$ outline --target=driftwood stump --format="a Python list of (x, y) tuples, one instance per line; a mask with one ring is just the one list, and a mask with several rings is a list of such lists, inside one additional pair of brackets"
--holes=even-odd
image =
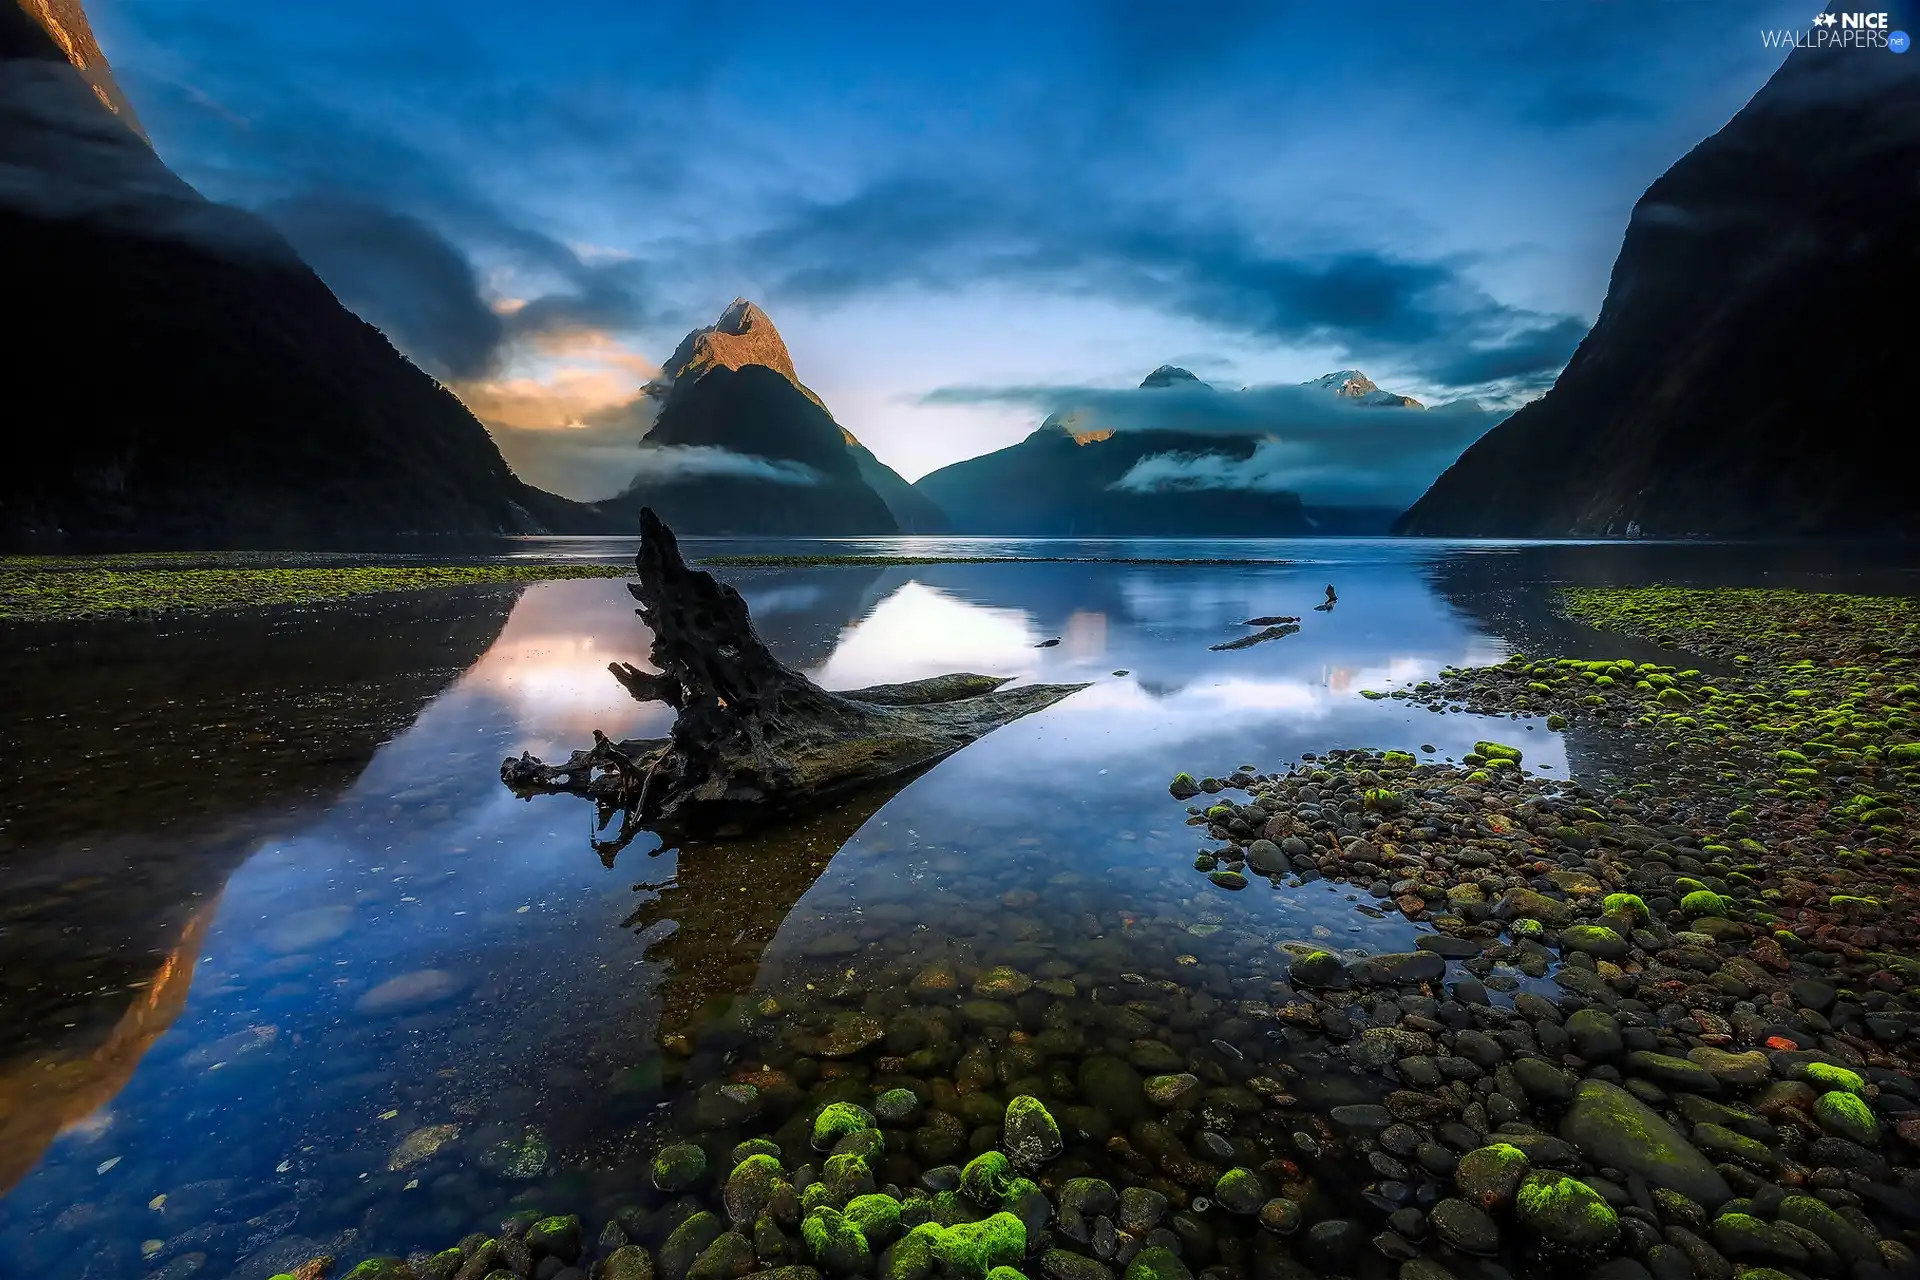
[(627, 585), (654, 637), (650, 655), (655, 672), (610, 663), (611, 674), (640, 701), (663, 701), (679, 713), (669, 738), (616, 742), (596, 731), (593, 747), (552, 766), (525, 754), (502, 762), (501, 780), (519, 795), (568, 792), (596, 800), (604, 828), (617, 813), (623, 818), (619, 838), (602, 844), (603, 857), (615, 852), (643, 828), (671, 837), (726, 837), (831, 804), (859, 789), (928, 766), (1006, 723), (1050, 705), (1087, 685), (1038, 685), (1004, 689), (1011, 678), (958, 673), (907, 683), (829, 693), (776, 659), (756, 634), (745, 601), (732, 588), (685, 564), (672, 531), (648, 508), (641, 512), (641, 546), (635, 562), (640, 581)]

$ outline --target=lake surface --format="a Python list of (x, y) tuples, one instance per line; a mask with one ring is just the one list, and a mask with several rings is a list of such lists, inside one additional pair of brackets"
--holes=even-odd
[[(1095, 1047), (1126, 1030), (1085, 1031), (1071, 1010), (1158, 1001), (1179, 1032), (1278, 1044), (1233, 1009), (1268, 983), (1278, 943), (1401, 951), (1417, 929), (1355, 886), (1311, 882), (1224, 891), (1192, 869), (1204, 839), (1166, 790), (1172, 774), (1270, 770), (1336, 746), (1402, 747), (1455, 758), (1484, 736), (1522, 742), (1530, 769), (1594, 781), (1608, 766), (1603, 744), (1360, 696), (1527, 648), (1595, 656), (1652, 652), (1555, 619), (1550, 590), (1562, 584), (1722, 583), (1914, 594), (1913, 559), (1893, 550), (1357, 541), (1083, 542), (918, 538), (775, 544), (685, 540), (690, 557), (719, 552), (1093, 556), (1110, 562), (728, 570), (773, 651), (832, 689), (964, 670), (1091, 687), (986, 739), (903, 786), (755, 841), (664, 851), (647, 835), (606, 864), (593, 850), (590, 808), (569, 796), (517, 801), (497, 780), (503, 756), (562, 758), (599, 728), (615, 738), (664, 733), (670, 712), (630, 701), (605, 666), (645, 660), (648, 641), (618, 580), (587, 580), (409, 596), (271, 616), (13, 630), (0, 639), (0, 723), (17, 765), (0, 832), (0, 1275), (266, 1277), (322, 1250), (356, 1258), (445, 1245), (525, 1204), (601, 1216), (665, 1211), (644, 1170), (659, 1144), (678, 1134), (766, 1132), (809, 1095), (861, 1085), (892, 1056), (951, 1048), (938, 1071), (986, 1117), (1024, 1078), (1066, 1068), (1028, 1060), (965, 989), (981, 971), (1008, 964), (1037, 985), (1002, 1008)], [(524, 538), (494, 554), (625, 561), (631, 542)], [(1300, 633), (1238, 651), (1210, 651), (1264, 614), (1302, 615)], [(1368, 1081), (1305, 1074), (1305, 1109), (1369, 1098)], [(1112, 563), (1150, 557), (1247, 559), (1246, 564), (1189, 566)], [(937, 1163), (939, 1134), (902, 1161)], [(1331, 582), (1339, 605), (1313, 611)]]

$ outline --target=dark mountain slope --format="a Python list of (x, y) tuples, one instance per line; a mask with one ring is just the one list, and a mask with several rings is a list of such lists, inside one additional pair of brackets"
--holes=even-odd
[[(1395, 525), (1398, 532), (1432, 535), (1826, 535), (1920, 533), (1920, 507), (1910, 469), (1894, 460), (1910, 452), (1914, 410), (1904, 402), (1913, 348), (1910, 314), (1920, 286), (1920, 58), (1877, 49), (1800, 49), (1735, 118), (1656, 181), (1635, 207), (1600, 318), (1550, 392), (1476, 442)], [(1892, 25), (1913, 27), (1916, 6), (1907, 2)]]
[[(76, 3), (59, 0), (58, 41), (42, 23), (48, 0), (0, 0), (0, 266), (11, 335), (0, 351), (9, 397), (8, 465), (0, 471), (0, 534), (212, 541), (308, 541), (409, 531), (474, 533), (599, 527), (597, 512), (527, 486), (512, 475), (485, 430), (452, 394), (401, 356), (378, 331), (349, 312), (264, 221), (206, 200), (166, 168), (114, 102), (122, 102)], [(84, 50), (85, 71), (70, 64), (62, 49)]]

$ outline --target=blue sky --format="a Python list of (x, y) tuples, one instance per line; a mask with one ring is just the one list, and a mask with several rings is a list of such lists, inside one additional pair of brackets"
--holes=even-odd
[(1738, 110), (1782, 60), (1758, 30), (1807, 23), (1808, 0), (1497, 0), (1493, 3), (1280, 4), (662, 4), (631, 0), (398, 0), (388, 5), (222, 0), (94, 0), (96, 30), (163, 157), (207, 194), (267, 210), (344, 298), (496, 425), (622, 443), (639, 432), (625, 408), (652, 364), (739, 293), (763, 303), (786, 337), (801, 375), (877, 454), (909, 476), (1020, 438), (1048, 406), (953, 388), (1129, 387), (1160, 362), (1180, 363), (1222, 387), (1294, 382), (1347, 366), (1424, 399), (1527, 397), (1548, 384), (1596, 313), (1632, 202), (1659, 173)]

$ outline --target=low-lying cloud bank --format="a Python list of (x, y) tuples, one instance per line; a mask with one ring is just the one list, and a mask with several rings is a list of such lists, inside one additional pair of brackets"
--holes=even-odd
[(715, 477), (748, 478), (790, 485), (811, 485), (819, 483), (822, 477), (813, 468), (798, 462), (731, 451), (717, 446), (644, 445), (628, 457), (634, 468), (633, 484), (642, 484)]
[(1428, 410), (1357, 403), (1312, 386), (1278, 385), (1223, 392), (1196, 385), (1137, 389), (1032, 386), (940, 388), (923, 398), (935, 404), (1017, 404), (1048, 414), (1072, 414), (1075, 431), (1170, 431), (1257, 443), (1250, 457), (1238, 458), (1203, 448), (1156, 453), (1140, 459), (1113, 487), (1139, 492), (1216, 489), (1298, 493), (1311, 504), (1392, 506), (1410, 503), (1467, 447), (1506, 415), (1463, 400)]

